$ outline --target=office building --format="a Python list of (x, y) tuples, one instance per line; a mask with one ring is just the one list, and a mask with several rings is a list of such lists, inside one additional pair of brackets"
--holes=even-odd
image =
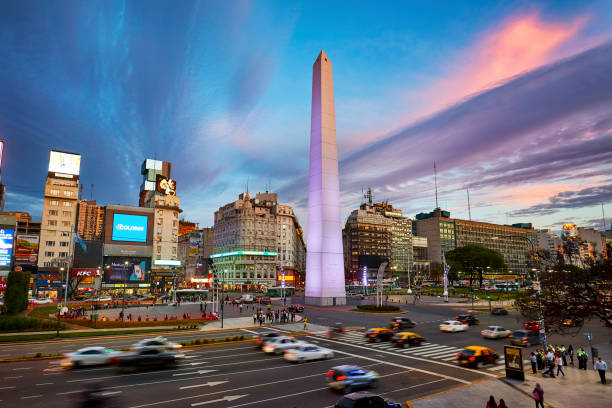
[(596, 228), (592, 228), (578, 227), (577, 230), (578, 237), (582, 240), (591, 244), (592, 248), (592, 252), (589, 256), (593, 259), (602, 259), (606, 257), (606, 242), (604, 234), (600, 230)]
[(180, 219), (179, 222), (179, 226), (178, 233), (179, 237), (190, 232), (194, 230), (199, 230), (198, 223), (193, 222), (184, 220), (185, 219)]
[(104, 221), (104, 207), (97, 205), (95, 200), (91, 201), (85, 200), (79, 200), (77, 208), (77, 225), (76, 229), (78, 236), (82, 239), (87, 241), (92, 240), (102, 240)]
[(166, 179), (171, 179), (171, 163), (152, 159), (145, 159), (141, 166), (142, 184), (141, 182), (139, 197), (139, 206), (144, 207), (145, 196), (148, 192), (156, 190), (157, 186), (158, 176), (162, 177)]

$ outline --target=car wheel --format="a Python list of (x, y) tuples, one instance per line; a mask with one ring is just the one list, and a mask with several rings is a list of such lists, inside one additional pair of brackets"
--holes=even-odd
[(476, 364), (476, 368), (477, 368), (479, 369), (483, 367), (483, 363), (481, 362), (479, 362)]
[(276, 355), (280, 355), (281, 353), (281, 351), (279, 350), (274, 350), (274, 354)]
[(381, 339), (379, 338), (375, 338), (375, 342), (377, 342), (377, 343), (381, 341)]
[(73, 367), (76, 369), (80, 368), (81, 366), (82, 368), (82, 363), (80, 361), (76, 361), (73, 363)]
[(371, 389), (372, 388), (376, 388), (378, 385), (378, 381), (375, 379), (371, 381), (369, 385)]

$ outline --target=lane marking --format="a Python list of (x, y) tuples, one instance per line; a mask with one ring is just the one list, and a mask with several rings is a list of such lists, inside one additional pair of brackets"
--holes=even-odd
[(16, 379), (24, 377), (22, 376), (7, 376), (9, 377), (4, 377), (5, 381), (7, 379)]
[(393, 390), (382, 394), (382, 395), (386, 395), (401, 391), (403, 391), (414, 388), (422, 386), (427, 385), (434, 383), (445, 381), (447, 381), (447, 379), (437, 379), (439, 380), (435, 380), (424, 383), (411, 386), (403, 388)]
[(246, 329), (240, 329), (240, 330), (254, 334), (258, 335), (261, 334), (261, 333), (254, 331)]
[(21, 399), (27, 399), (34, 398), (38, 398), (44, 396), (41, 394), (37, 394), (39, 395), (25, 396), (21, 397)]
[(20, 367), (18, 368), (13, 368), (13, 371), (24, 370), (29, 370), (33, 368), (31, 367)]
[(3, 387), (0, 387), (0, 390), (11, 389), (16, 388), (16, 386), (7, 386)]
[(47, 382), (49, 383), (41, 383), (36, 384), (34, 385), (38, 386), (53, 385), (55, 383), (51, 382)]
[(189, 386), (185, 386), (179, 387), (180, 390), (187, 389), (202, 387), (207, 386), (213, 386), (218, 385), (229, 382), (230, 381), (219, 381), (217, 382), (211, 382), (202, 384), (198, 384)]

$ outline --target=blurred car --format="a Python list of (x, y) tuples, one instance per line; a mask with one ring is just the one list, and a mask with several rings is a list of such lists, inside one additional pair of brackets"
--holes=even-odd
[(333, 367), (326, 373), (326, 375), (329, 387), (336, 390), (340, 390), (345, 393), (349, 393), (354, 389), (364, 387), (375, 387), (377, 384), (379, 376), (376, 372), (363, 369), (357, 366), (345, 365)]
[(53, 301), (51, 299), (47, 298), (37, 298), (32, 301), (35, 304), (46, 304), (53, 303)]
[(481, 331), (481, 335), (485, 338), (491, 339), (504, 338), (509, 337), (512, 333), (512, 331), (504, 328), (500, 326), (488, 326), (488, 327)]
[(394, 333), (392, 330), (384, 328), (370, 328), (365, 333), (365, 339), (370, 342), (374, 342), (389, 341), (393, 337)]
[(268, 354), (280, 354), (284, 351), (294, 347), (309, 344), (293, 337), (287, 336), (281, 336), (267, 340), (261, 349)]
[(387, 408), (398, 408), (402, 406), (398, 403), (390, 402), (377, 395), (364, 391), (351, 393), (344, 396), (339, 400), (338, 400), (334, 406), (336, 408), (357, 408), (364, 407)]
[(561, 320), (561, 324), (564, 326), (569, 327), (575, 327), (579, 326), (583, 324), (583, 319), (579, 317), (575, 318), (568, 318)]
[(300, 313), (304, 311), (304, 306), (298, 304), (294, 304), (289, 307), (289, 311), (291, 312)]
[(232, 300), (233, 305), (234, 304), (240, 304), (242, 303), (242, 299), (241, 297), (237, 297)]
[(71, 367), (76, 368), (89, 365), (101, 365), (108, 364), (112, 361), (110, 360), (122, 354), (120, 352), (102, 347), (85, 347), (87, 348), (82, 348), (72, 353), (68, 353), (63, 356), (63, 359), (60, 364), (65, 367)]
[(328, 337), (331, 338), (335, 338), (345, 332), (345, 329), (342, 323), (338, 322), (331, 326), (327, 332)]
[(170, 368), (175, 368), (185, 355), (172, 351), (168, 351), (163, 349), (153, 348), (145, 348), (133, 353), (126, 353), (120, 356), (111, 359), (112, 364), (116, 362), (119, 372), (133, 371), (141, 369)]
[(511, 344), (514, 345), (524, 346), (528, 347), (535, 344), (540, 344), (539, 333), (535, 331), (529, 330), (516, 330), (509, 336), (511, 339)]
[(393, 335), (392, 341), (396, 346), (404, 348), (407, 344), (409, 347), (413, 346), (417, 346), (423, 343), (425, 339), (419, 335), (415, 333), (409, 332), (400, 332)]
[(182, 347), (181, 345), (170, 341), (164, 337), (158, 336), (158, 337), (146, 339), (140, 341), (132, 345), (132, 350), (151, 349), (173, 350), (177, 350)]
[(478, 367), (479, 368), (486, 364), (494, 364), (499, 357), (492, 349), (486, 347), (478, 346), (469, 346), (464, 349), (461, 352), (457, 353), (458, 363), (463, 366), (474, 368)]
[(107, 301), (111, 301), (114, 299), (110, 296), (101, 296), (93, 300), (99, 301), (103, 301), (101, 302)]
[(442, 332), (451, 332), (466, 331), (468, 327), (468, 324), (460, 322), (461, 321), (448, 320), (450, 321), (445, 321), (441, 323), (439, 327)]
[(470, 325), (477, 325), (479, 322), (477, 318), (473, 315), (471, 314), (467, 314), (465, 315), (461, 315), (457, 316), (454, 320)]
[(334, 355), (333, 351), (329, 349), (317, 346), (317, 345), (308, 344), (295, 347), (284, 351), (284, 359), (291, 362), (302, 362), (312, 360), (329, 359), (333, 357)]
[(500, 307), (494, 307), (493, 309), (492, 307), (491, 314), (494, 315), (506, 315), (508, 314), (508, 310), (504, 308)]
[(279, 337), (284, 335), (278, 332), (270, 332), (259, 336), (255, 338), (255, 347), (258, 348), (262, 348), (263, 346), (268, 340)]
[(390, 322), (389, 328), (397, 331), (415, 327), (416, 323), (410, 319), (406, 317), (393, 317)]
[(261, 297), (259, 303), (262, 304), (266, 304), (271, 303), (270, 297)]

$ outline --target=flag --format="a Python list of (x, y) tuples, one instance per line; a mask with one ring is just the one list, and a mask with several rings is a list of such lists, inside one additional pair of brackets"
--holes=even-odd
[(83, 249), (86, 253), (87, 251), (87, 246), (83, 239), (76, 233), (75, 232), (74, 238), (74, 242), (80, 244)]

